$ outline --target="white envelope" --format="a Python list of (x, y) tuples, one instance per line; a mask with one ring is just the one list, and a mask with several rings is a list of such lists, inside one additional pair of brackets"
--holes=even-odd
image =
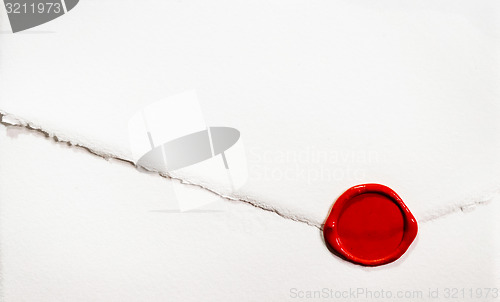
[[(500, 277), (492, 268), (498, 267), (500, 252), (495, 234), (500, 186), (499, 7), (493, 0), (479, 4), (468, 1), (373, 2), (369, 1), (212, 1), (106, 1), (86, 0), (53, 21), (19, 33), (11, 33), (7, 17), (2, 19), (0, 38), (0, 112), (3, 117), (0, 164), (2, 201), (0, 251), (6, 301), (20, 301), (23, 295), (42, 301), (135, 301), (195, 300), (215, 292), (221, 300), (254, 300), (268, 296), (277, 301), (328, 288), (380, 288), (394, 291), (426, 288), (426, 296), (434, 281), (443, 295), (446, 288), (496, 288)], [(319, 233), (333, 203), (347, 188), (364, 183), (381, 183), (398, 193), (422, 226), (416, 241), (405, 256), (394, 264), (369, 270), (337, 258), (327, 250)], [(213, 127), (230, 127), (241, 133), (237, 145), (226, 154), (239, 177), (227, 173), (220, 153), (183, 169), (165, 171), (174, 181), (122, 162), (136, 163), (149, 150), (147, 135), (134, 141), (129, 126), (137, 112), (142, 112), (152, 124), (134, 123), (163, 143)], [(197, 105), (169, 109), (152, 105), (177, 97), (196, 92)], [(77, 151), (60, 143), (44, 141), (34, 128), (115, 161), (100, 163), (92, 153)], [(55, 213), (71, 226), (75, 219), (95, 223), (97, 228), (78, 226), (65, 233), (65, 225), (47, 213)], [(72, 204), (70, 190), (89, 191)], [(178, 282), (181, 292), (163, 288), (162, 282)], [(457, 267), (437, 274), (432, 267), (443, 268), (446, 263)], [(98, 258), (89, 271), (84, 255)], [(457, 226), (468, 223), (468, 229), (461, 238)], [(28, 174), (38, 175), (33, 184), (22, 180)], [(104, 218), (78, 218), (79, 212)], [(148, 241), (149, 235), (158, 240), (166, 233), (165, 242)], [(484, 272), (472, 277), (457, 276), (475, 271)], [(82, 246), (70, 239), (75, 234), (82, 239)], [(95, 203), (97, 196), (104, 196), (102, 208)], [(24, 127), (19, 136), (11, 124)], [(487, 250), (485, 258), (477, 259), (479, 251)], [(410, 270), (417, 270), (416, 280), (410, 279)], [(107, 245), (91, 250), (86, 244)], [(61, 200), (48, 191), (61, 191)], [(190, 114), (196, 116), (188, 123), (183, 117)], [(48, 210), (51, 199), (59, 208)], [(461, 216), (456, 212), (481, 209)], [(460, 240), (475, 242), (480, 247), (466, 244)], [(61, 172), (50, 176), (45, 169)], [(294, 282), (276, 280), (285, 276)], [(216, 199), (218, 206), (206, 208)], [(228, 293), (227, 284), (237, 289)], [(37, 277), (30, 279), (31, 267)], [(212, 282), (212, 287), (197, 282)], [(137, 246), (128, 241), (137, 238)]]

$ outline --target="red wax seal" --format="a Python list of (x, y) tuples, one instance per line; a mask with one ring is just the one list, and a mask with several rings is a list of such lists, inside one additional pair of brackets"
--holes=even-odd
[(401, 257), (409, 247), (415, 238), (418, 230), (417, 221), (399, 196), (391, 188), (378, 184), (365, 184), (352, 187), (342, 194), (335, 203), (325, 223), (323, 231), (324, 237), (328, 245), (339, 255), (352, 262), (368, 266), (375, 266), (390, 263)]

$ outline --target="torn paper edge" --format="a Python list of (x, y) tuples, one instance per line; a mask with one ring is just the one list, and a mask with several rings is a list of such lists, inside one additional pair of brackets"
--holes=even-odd
[(161, 172), (153, 169), (138, 165), (131, 159), (126, 156), (104, 149), (100, 149), (89, 142), (70, 138), (66, 135), (51, 130), (46, 127), (38, 125), (23, 118), (4, 111), (0, 109), (0, 124), (9, 127), (18, 127), (39, 133), (46, 137), (51, 139), (57, 143), (61, 143), (85, 150), (91, 154), (102, 158), (106, 160), (116, 160), (125, 163), (138, 169), (154, 173), (166, 179), (180, 182), (180, 183), (201, 189), (216, 195), (221, 198), (229, 201), (245, 203), (260, 209), (277, 214), (283, 218), (299, 222), (321, 229), (323, 225), (301, 215), (294, 214), (285, 209), (281, 209), (259, 201), (252, 199), (247, 196), (232, 196), (218, 192), (215, 188), (177, 176), (165, 172)]
[(423, 223), (435, 220), (442, 217), (458, 212), (469, 213), (475, 210), (478, 206), (482, 206), (491, 203), (494, 199), (500, 195), (500, 186), (492, 186), (487, 190), (476, 192), (469, 193), (467, 196), (458, 202), (438, 208), (432, 211), (430, 211), (421, 215), (420, 219), (417, 219), (419, 223)]
[[(102, 158), (106, 160), (117, 160), (139, 169), (154, 173), (163, 178), (201, 189), (216, 195), (221, 198), (229, 201), (245, 203), (254, 207), (276, 214), (281, 217), (290, 220), (303, 223), (321, 230), (323, 229), (323, 223), (308, 218), (303, 215), (295, 214), (286, 209), (278, 208), (273, 206), (246, 196), (227, 195), (220, 192), (208, 185), (199, 183), (174, 175), (138, 165), (131, 159), (124, 155), (117, 154), (112, 151), (97, 147), (91, 143), (80, 140), (72, 139), (65, 135), (51, 130), (4, 111), (0, 109), (0, 124), (9, 127), (20, 127), (29, 131), (38, 132), (57, 143), (61, 143), (85, 150), (91, 154)], [(424, 214), (416, 221), (423, 223), (435, 220), (459, 211), (466, 213), (471, 211), (478, 206), (485, 205), (491, 202), (494, 198), (500, 194), (500, 184), (491, 189), (481, 192), (477, 192), (462, 200), (456, 203), (435, 209)]]

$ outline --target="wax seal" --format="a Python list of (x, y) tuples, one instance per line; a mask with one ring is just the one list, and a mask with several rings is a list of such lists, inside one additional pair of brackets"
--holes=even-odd
[(351, 262), (367, 266), (376, 266), (385, 264), (395, 261), (405, 253), (417, 235), (418, 229), (417, 221), (400, 197), (391, 188), (378, 184), (363, 184), (352, 187), (342, 194), (334, 204), (326, 220), (323, 231), (324, 237), (327, 244), (337, 254)]

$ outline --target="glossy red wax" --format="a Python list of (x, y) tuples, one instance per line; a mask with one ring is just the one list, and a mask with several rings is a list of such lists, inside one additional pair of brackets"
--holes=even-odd
[(353, 187), (349, 189), (337, 199), (325, 223), (324, 230), (324, 237), (326, 242), (336, 252), (348, 260), (363, 265), (381, 265), (394, 261), (404, 254), (416, 236), (418, 229), (416, 220), (399, 196), (391, 189), (385, 186), (377, 184), (366, 184)]

